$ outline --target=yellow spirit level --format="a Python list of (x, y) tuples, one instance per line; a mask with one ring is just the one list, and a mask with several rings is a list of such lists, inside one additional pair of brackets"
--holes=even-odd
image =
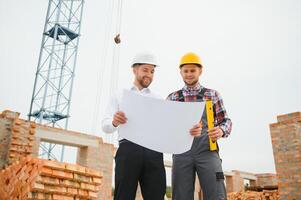
[[(207, 118), (208, 130), (212, 129), (213, 127), (214, 129), (214, 119), (213, 108), (213, 104), (211, 100), (210, 101), (206, 101), (206, 110)], [(217, 150), (217, 146), (216, 141), (213, 142), (211, 138), (209, 138), (210, 151), (214, 151)]]

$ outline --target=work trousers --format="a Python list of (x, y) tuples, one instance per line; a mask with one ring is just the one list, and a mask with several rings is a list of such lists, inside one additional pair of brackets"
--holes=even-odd
[(209, 148), (208, 138), (207, 134), (203, 134), (199, 137), (194, 138), (193, 144), (191, 150), (182, 154), (173, 155), (172, 182), (173, 196), (173, 200), (194, 200), (195, 179), (196, 173), (197, 175), (203, 192), (203, 196), (204, 200), (225, 200), (227, 199), (225, 186), (224, 181), (224, 175), (222, 169), (221, 160), (217, 151), (210, 151)]
[(135, 199), (138, 183), (139, 182), (141, 189), (142, 195), (144, 200), (163, 200), (165, 195), (166, 187), (166, 174), (163, 159), (163, 154), (146, 148), (126, 140), (123, 140), (120, 144), (115, 157), (115, 183), (114, 200), (133, 200)]

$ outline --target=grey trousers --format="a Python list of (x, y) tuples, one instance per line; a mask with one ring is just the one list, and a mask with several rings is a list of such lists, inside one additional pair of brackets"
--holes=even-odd
[(209, 151), (208, 136), (204, 134), (204, 135), (194, 139), (194, 141), (191, 150), (182, 154), (173, 155), (172, 182), (172, 192), (173, 200), (194, 200), (194, 191), (195, 177), (197, 173), (203, 193), (204, 200), (225, 200), (227, 199), (221, 162), (219, 155), (216, 151)]

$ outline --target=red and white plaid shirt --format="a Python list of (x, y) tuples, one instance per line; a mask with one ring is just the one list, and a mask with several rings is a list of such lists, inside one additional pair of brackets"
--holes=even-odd
[[(232, 128), (232, 124), (231, 120), (228, 116), (225, 108), (223, 102), (222, 98), (218, 92), (214, 90), (206, 88), (202, 86), (198, 83), (195, 87), (191, 88), (186, 85), (180, 90), (172, 93), (168, 95), (167, 100), (176, 101), (192, 102), (201, 101), (212, 100), (213, 104), (214, 116), (215, 122), (215, 126), (219, 126), (223, 131), (223, 137), (227, 137), (230, 135)], [(200, 96), (200, 95), (201, 90), (204, 95)], [(184, 99), (180, 99), (182, 95), (183, 94)]]

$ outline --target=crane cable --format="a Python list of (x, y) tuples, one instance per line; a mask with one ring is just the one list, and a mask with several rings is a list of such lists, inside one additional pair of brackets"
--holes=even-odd
[[(98, 129), (97, 130), (97, 126), (100, 121), (100, 109), (105, 106), (100, 106), (104, 94), (102, 86), (104, 85), (104, 76), (107, 70), (107, 61), (109, 45), (113, 41), (109, 39), (112, 34), (112, 28), (114, 11), (115, 5), (114, 1), (109, 1), (111, 2), (110, 7), (106, 16), (109, 16), (105, 28), (106, 32), (104, 40), (104, 44), (101, 59), (101, 66), (98, 73), (99, 75), (97, 82), (98, 87), (97, 88), (97, 92), (92, 121), (92, 133), (96, 133)], [(120, 41), (121, 22), (122, 16), (122, 0), (117, 0), (117, 10), (115, 32), (115, 36), (114, 41), (117, 35), (118, 36), (119, 42), (115, 42), (113, 46), (112, 66), (111, 69), (111, 80), (110, 84), (109, 97), (113, 96), (113, 92), (117, 89), (118, 79), (119, 60), (120, 54), (119, 45)], [(110, 134), (110, 136), (105, 138), (107, 142), (113, 144), (113, 134)]]
[[(112, 65), (111, 74), (110, 93), (109, 97), (110, 96), (112, 96), (114, 91), (116, 91), (118, 87), (119, 72), (119, 68), (120, 50), (120, 46), (119, 48), (120, 40), (120, 36), (122, 17), (122, 8), (123, 4), (122, 0), (117, 0), (117, 9), (116, 20), (115, 33), (115, 37), (114, 39), (115, 43), (113, 47)], [(111, 145), (114, 141), (113, 134), (110, 134), (108, 140)], [(117, 38), (117, 42), (116, 40)]]
[(109, 7), (105, 16), (108, 16), (108, 20), (106, 21), (105, 30), (106, 30), (103, 44), (104, 44), (102, 49), (101, 60), (100, 66), (98, 70), (97, 89), (96, 94), (96, 98), (92, 120), (92, 130), (91, 130), (94, 134), (98, 131), (98, 127), (100, 120), (100, 109), (104, 108), (100, 104), (104, 93), (103, 89), (104, 81), (104, 75), (106, 74), (107, 68), (107, 59), (109, 46), (110, 42), (110, 38), (112, 26), (113, 16), (114, 6), (114, 2), (110, 1)]

